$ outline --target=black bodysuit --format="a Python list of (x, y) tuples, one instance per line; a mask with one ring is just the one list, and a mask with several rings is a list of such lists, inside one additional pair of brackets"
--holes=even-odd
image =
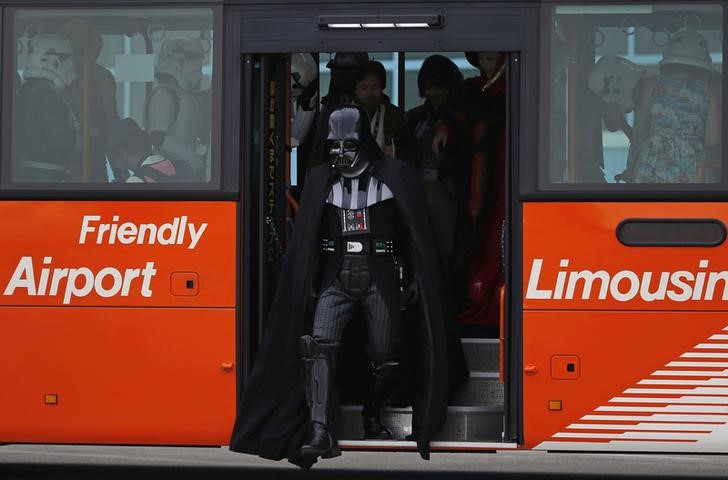
[(320, 293), (314, 317), (313, 337), (330, 344), (340, 344), (343, 331), (356, 306), (360, 306), (365, 314), (368, 325), (370, 353), (375, 364), (393, 360), (397, 357), (393, 324), (399, 313), (391, 311), (398, 302), (400, 291), (400, 266), (404, 277), (404, 262), (400, 254), (405, 231), (402, 220), (392, 193), (387, 186), (365, 171), (359, 177), (353, 178), (338, 177), (333, 183), (324, 207), (320, 231), (321, 247), (324, 254), (321, 259)]

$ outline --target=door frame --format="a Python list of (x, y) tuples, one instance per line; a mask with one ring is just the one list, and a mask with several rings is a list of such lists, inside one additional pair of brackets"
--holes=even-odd
[[(538, 116), (536, 111), (527, 111), (528, 106), (538, 105), (539, 5), (511, 6), (489, 2), (476, 2), (438, 5), (394, 3), (389, 4), (333, 3), (309, 5), (292, 2), (265, 6), (257, 5), (239, 7), (240, 50), (244, 73), (241, 83), (244, 92), (242, 104), (243, 120), (242, 174), (244, 181), (241, 195), (242, 209), (251, 214), (252, 205), (257, 202), (253, 180), (253, 163), (259, 159), (252, 148), (251, 122), (254, 106), (248, 101), (252, 87), (252, 66), (245, 64), (248, 54), (264, 54), (297, 52), (370, 51), (504, 51), (509, 53), (508, 148), (505, 246), (506, 306), (505, 410), (504, 442), (522, 443), (523, 434), (522, 411), (522, 263), (522, 209), (518, 186), (524, 183), (523, 173), (536, 156), (538, 144)], [(368, 15), (430, 15), (434, 12), (444, 19), (443, 27), (436, 29), (328, 29), (318, 27), (318, 17), (329, 15), (363, 16)], [(248, 304), (241, 304), (240, 331), (248, 333), (249, 328), (241, 318), (258, 318), (250, 305), (252, 299), (244, 297)], [(253, 235), (259, 234), (242, 225), (244, 251), (240, 258), (253, 258), (249, 249)], [(244, 268), (242, 283), (245, 293), (256, 280), (250, 277), (249, 268)], [(246, 368), (241, 369), (243, 376), (250, 369), (252, 358), (239, 359)], [(242, 342), (238, 348), (248, 351)]]

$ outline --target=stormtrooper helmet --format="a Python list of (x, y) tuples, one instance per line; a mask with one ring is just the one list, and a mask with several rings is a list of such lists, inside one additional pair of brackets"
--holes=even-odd
[(291, 89), (292, 97), (296, 98), (300, 96), (303, 92), (318, 76), (318, 66), (311, 53), (293, 53), (291, 56)]
[(46, 34), (40, 34), (28, 40), (26, 68), (23, 73), (24, 79), (39, 78), (51, 80), (59, 90), (64, 90), (72, 83), (76, 76), (75, 66), (73, 57), (74, 51), (69, 41), (65, 36)]
[(382, 152), (371, 134), (369, 119), (367, 113), (360, 107), (353, 105), (344, 105), (333, 110), (329, 117), (329, 132), (326, 143), (332, 166), (337, 169), (342, 176), (350, 178), (359, 176), (373, 161), (381, 156)]
[(169, 75), (175, 80), (180, 88), (184, 90), (192, 90), (198, 88), (202, 77), (202, 67), (205, 56), (203, 45), (201, 40), (184, 37), (174, 37), (168, 39), (163, 43), (156, 66), (155, 73), (158, 75)]
[(624, 114), (630, 112), (634, 109), (634, 102), (632, 96), (635, 86), (645, 73), (645, 69), (624, 58), (610, 54), (600, 58), (590, 72), (588, 79), (589, 88), (595, 94), (599, 96), (607, 103), (616, 103)]
[(663, 53), (663, 59), (659, 62), (659, 66), (671, 64), (687, 65), (704, 69), (712, 73), (712, 60), (710, 56), (706, 40), (704, 36), (694, 31), (681, 31), (672, 36), (667, 47)]

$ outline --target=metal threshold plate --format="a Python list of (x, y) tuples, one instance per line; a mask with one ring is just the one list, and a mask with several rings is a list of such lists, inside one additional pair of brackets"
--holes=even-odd
[[(518, 444), (514, 443), (490, 442), (468, 442), (446, 441), (430, 441), (431, 451), (483, 451), (510, 450), (519, 449)], [(338, 443), (341, 448), (353, 450), (386, 450), (417, 451), (417, 446), (416, 442), (410, 441), (383, 440), (340, 440)]]

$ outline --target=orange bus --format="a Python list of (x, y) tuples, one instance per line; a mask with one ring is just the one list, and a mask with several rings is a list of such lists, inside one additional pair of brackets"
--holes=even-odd
[[(327, 64), (336, 52), (365, 52), (385, 67), (388, 100), (410, 115), (429, 101), (418, 85), (418, 73), (429, 56), (445, 56), (476, 89), (477, 102), (462, 95), (450, 105), (461, 122), (451, 134), (467, 146), (458, 157), (461, 189), (439, 198), (467, 227), (443, 227), (450, 237), (453, 265), (447, 294), (470, 368), (470, 382), (451, 399), (447, 421), (432, 449), (469, 451), (513, 449), (728, 453), (728, 266), (725, 250), (728, 182), (722, 177), (723, 43), (727, 0), (622, 2), (553, 0), (374, 1), (228, 0), (152, 1), (0, 0), (2, 47), (0, 155), (0, 247), (0, 442), (141, 445), (227, 445), (236, 414), (236, 400), (253, 362), (311, 156), (310, 137), (331, 76)], [(353, 449), (413, 450), (409, 406), (387, 408), (385, 419), (397, 440), (363, 442), (357, 403), (342, 402), (341, 445)], [(487, 72), (479, 54), (491, 52), (501, 60), (495, 72)], [(314, 72), (302, 72), (294, 57), (304, 55), (313, 60)]]

